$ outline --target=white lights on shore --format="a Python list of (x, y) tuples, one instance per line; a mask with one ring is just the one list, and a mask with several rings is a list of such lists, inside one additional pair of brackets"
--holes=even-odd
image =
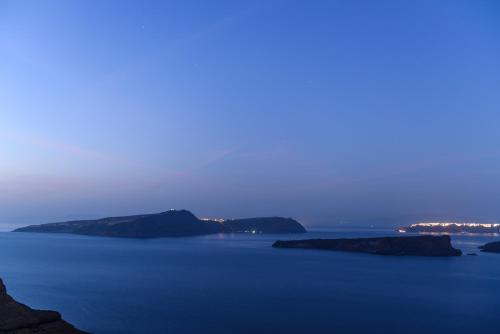
[(420, 227), (446, 227), (450, 226), (465, 227), (475, 227), (492, 228), (496, 228), (500, 227), (500, 224), (496, 223), (471, 223), (449, 222), (420, 222), (422, 223), (418, 223), (412, 224), (410, 226), (411, 228)]
[(219, 218), (202, 218), (199, 220), (206, 221), (213, 221), (221, 223), (225, 222), (225, 219)]

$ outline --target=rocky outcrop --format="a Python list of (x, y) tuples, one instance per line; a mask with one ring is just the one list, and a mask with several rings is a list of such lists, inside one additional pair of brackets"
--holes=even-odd
[(500, 242), (491, 242), (479, 247), (482, 253), (483, 252), (500, 253)]
[(14, 230), (14, 232), (64, 233), (68, 233), (95, 236), (139, 238), (174, 237), (204, 235), (216, 233), (301, 233), (306, 231), (301, 224), (290, 218), (273, 217), (267, 218), (257, 218), (230, 220), (201, 220), (187, 210), (170, 210), (163, 213), (117, 217), (112, 217), (95, 220), (84, 220), (34, 225)]
[(0, 334), (84, 334), (86, 333), (77, 329), (62, 319), (59, 313), (52, 311), (46, 311), (34, 310), (20, 303), (16, 302), (13, 298), (8, 295), (5, 286), (0, 279)]
[(381, 255), (410, 256), (460, 256), (463, 252), (452, 247), (450, 237), (446, 235), (444, 236), (423, 236), (401, 237), (360, 238), (354, 239), (316, 239), (302, 240), (276, 241), (272, 246), (278, 248), (296, 248), (313, 249), (337, 251), (360, 252)]

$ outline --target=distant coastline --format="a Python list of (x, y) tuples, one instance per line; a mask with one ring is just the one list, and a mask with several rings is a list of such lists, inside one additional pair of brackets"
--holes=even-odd
[(179, 237), (224, 233), (271, 234), (305, 233), (306, 229), (298, 222), (292, 218), (274, 217), (267, 217), (236, 219), (200, 219), (187, 210), (169, 210), (161, 213), (127, 216), (111, 217), (94, 220), (83, 220), (33, 225), (17, 229), (13, 232), (56, 233), (65, 233), (96, 236), (138, 238)]
[(500, 233), (500, 224), (496, 223), (472, 223), (454, 222), (445, 221), (441, 222), (423, 222), (412, 224), (407, 227), (402, 227), (398, 228), (398, 232), (403, 233), (409, 232), (418, 233), (459, 233), (482, 234), (496, 234)]

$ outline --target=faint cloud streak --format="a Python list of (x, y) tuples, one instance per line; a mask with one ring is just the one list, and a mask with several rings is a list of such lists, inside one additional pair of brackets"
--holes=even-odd
[(17, 131), (2, 131), (0, 137), (33, 146), (41, 149), (54, 151), (70, 155), (81, 158), (107, 163), (118, 166), (122, 168), (126, 166), (130, 168), (139, 168), (169, 176), (179, 176), (183, 173), (168, 170), (165, 168), (136, 162), (132, 160), (96, 150), (85, 148), (81, 146), (50, 138), (43, 136)]

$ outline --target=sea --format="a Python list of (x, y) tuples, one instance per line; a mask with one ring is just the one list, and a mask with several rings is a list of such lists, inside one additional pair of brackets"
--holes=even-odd
[(63, 234), (0, 233), (0, 276), (6, 284), (10, 295), (33, 308), (58, 310), (64, 319), (81, 329), (93, 333), (243, 334), (268, 333), (306, 334), (313, 333), (416, 333), (483, 333), (500, 334), (500, 254), (479, 253), (477, 247), (487, 242), (500, 240), (500, 236), (452, 235), (453, 246), (463, 250), (465, 256), (449, 258), (399, 257), (328, 251), (271, 248), (273, 241), (302, 238), (370, 237), (397, 235), (392, 229), (331, 229), (314, 231), (300, 235), (266, 235), (228, 234), (184, 238), (128, 239), (83, 236)]

